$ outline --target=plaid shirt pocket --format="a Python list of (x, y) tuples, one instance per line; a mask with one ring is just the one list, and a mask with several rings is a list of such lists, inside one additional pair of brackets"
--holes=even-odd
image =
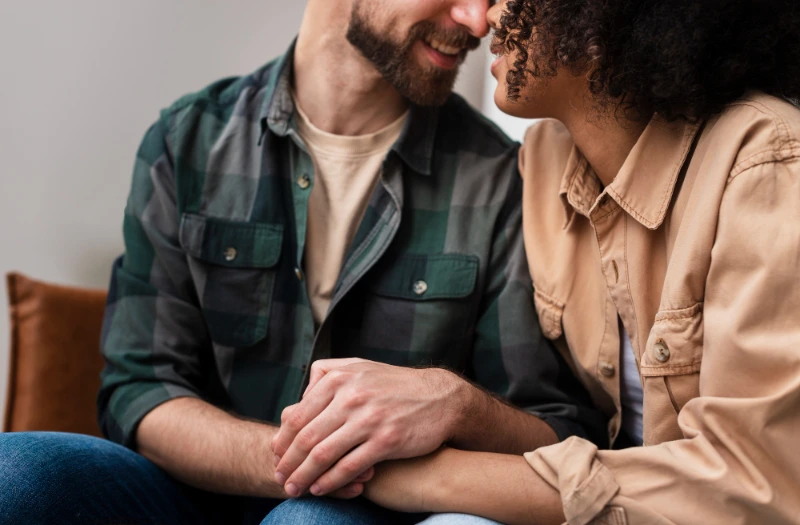
[(203, 289), (198, 291), (203, 312), (212, 340), (220, 345), (239, 348), (250, 347), (264, 339), (267, 333), (277, 266), (281, 253), (283, 226), (277, 224), (234, 222), (187, 213), (183, 215), (180, 227), (180, 244), (189, 255), (191, 268), (196, 275), (195, 282), (202, 283)]

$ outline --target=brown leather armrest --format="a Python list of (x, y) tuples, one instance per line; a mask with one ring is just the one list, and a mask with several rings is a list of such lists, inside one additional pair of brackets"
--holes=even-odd
[(7, 279), (11, 323), (10, 374), (5, 418), (3, 430), (8, 432), (41, 430), (100, 435), (96, 419), (96, 401), (103, 361), (99, 350), (100, 336), (106, 296), (105, 291), (55, 285), (34, 280), (17, 273), (9, 273)]

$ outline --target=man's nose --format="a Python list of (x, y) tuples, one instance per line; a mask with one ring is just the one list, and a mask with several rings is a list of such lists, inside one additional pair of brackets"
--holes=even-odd
[(465, 27), (469, 30), (470, 34), (478, 38), (482, 38), (488, 34), (489, 28), (487, 21), (487, 12), (490, 4), (489, 0), (456, 0), (453, 5), (451, 12), (451, 18), (457, 23)]

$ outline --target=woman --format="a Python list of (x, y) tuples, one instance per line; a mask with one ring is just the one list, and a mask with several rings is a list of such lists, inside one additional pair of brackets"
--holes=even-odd
[(499, 80), (496, 101), (503, 111), (526, 118), (545, 118), (529, 130), (519, 160), (524, 183), (524, 224), (536, 306), (544, 329), (568, 357), (597, 404), (610, 415), (609, 434), (616, 450), (601, 450), (578, 437), (519, 457), (443, 450), (427, 458), (384, 465), (365, 493), (378, 504), (405, 511), (464, 512), (508, 523), (788, 524), (800, 521), (800, 459), (793, 440), (800, 434), (800, 111), (789, 100), (800, 100), (800, 10), (795, 0), (510, 0), (492, 7), (488, 16), (496, 32), (493, 49), (500, 55), (491, 70)]

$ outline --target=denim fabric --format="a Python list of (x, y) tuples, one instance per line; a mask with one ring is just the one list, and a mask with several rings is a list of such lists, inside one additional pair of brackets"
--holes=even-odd
[(256, 525), (260, 523), (353, 525), (368, 524), (414, 524), (424, 519), (424, 515), (407, 515), (386, 510), (362, 499), (347, 501), (311, 498), (281, 502), (277, 500), (225, 496), (208, 493), (181, 484), (142, 456), (124, 447), (106, 440), (75, 434), (30, 432), (26, 433), (0, 433), (0, 525), (105, 525), (114, 524), (137, 525)]
[(190, 524), (206, 525), (211, 523), (205, 516), (204, 509), (196, 504), (200, 493), (177, 483), (145, 458), (125, 448), (107, 441), (87, 436), (58, 433), (7, 433), (0, 436), (0, 525), (91, 524), (124, 523), (132, 525), (149, 523)]
[(427, 516), (420, 514), (404, 514), (388, 510), (373, 504), (362, 498), (354, 500), (340, 500), (325, 498), (308, 497), (292, 500), (288, 500), (282, 503), (262, 521), (261, 525), (411, 525), (415, 524)]

